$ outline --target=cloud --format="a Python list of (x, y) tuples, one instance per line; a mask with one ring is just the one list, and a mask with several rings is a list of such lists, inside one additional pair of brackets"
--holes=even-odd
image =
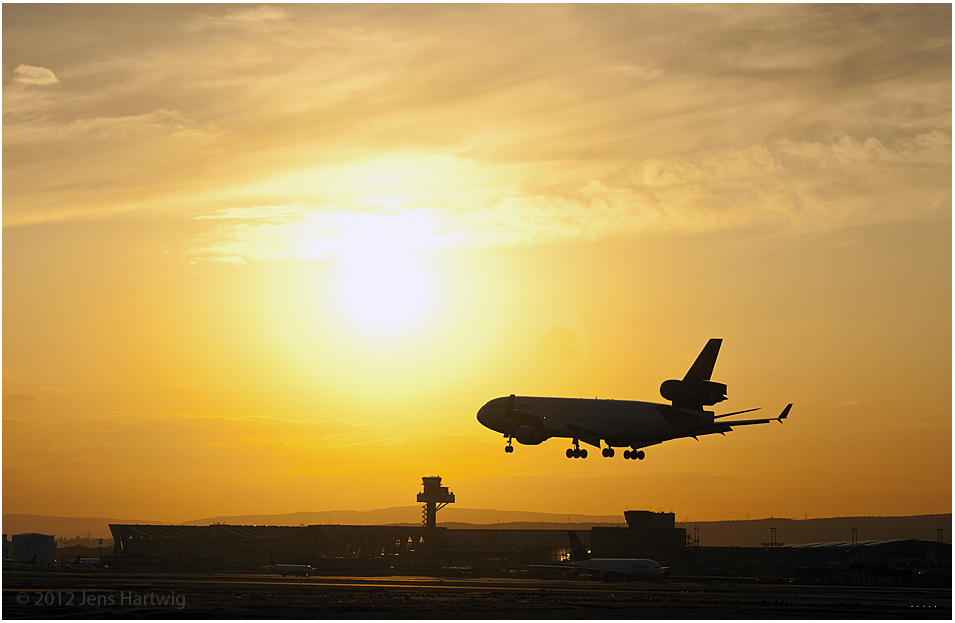
[[(200, 245), (206, 258), (325, 257), (363, 216), (357, 205), (371, 197), (398, 198), (402, 219), (382, 219), (406, 233), (413, 218), (429, 222), (425, 244), (540, 244), (563, 240), (594, 240), (617, 232), (702, 231), (745, 225), (840, 227), (846, 220), (921, 218), (950, 193), (950, 31), (938, 19), (949, 7), (708, 6), (444, 5), (176, 7), (148, 8), (158, 34), (140, 37), (134, 9), (124, 14), (130, 34), (55, 61), (69, 77), (71, 91), (24, 88), (4, 96), (5, 185), (4, 225), (131, 213), (173, 213), (217, 222)], [(74, 29), (66, 13), (46, 10), (47, 36), (72, 40)], [(117, 9), (78, 8), (104, 30)], [(10, 30), (29, 51), (35, 33)], [(900, 198), (929, 194), (913, 208)], [(389, 189), (380, 172), (400, 180)]]
[(219, 209), (215, 213), (196, 216), (195, 220), (243, 219), (273, 219), (277, 217), (287, 217), (300, 215), (304, 212), (303, 207), (299, 205), (291, 206), (269, 206), (260, 207)]
[(183, 28), (187, 31), (198, 31), (215, 28), (234, 27), (255, 27), (260, 25), (281, 22), (287, 19), (287, 12), (279, 7), (267, 5), (262, 5), (251, 8), (242, 8), (229, 11), (223, 15), (201, 15), (186, 23)]
[(58, 83), (59, 81), (51, 70), (46, 68), (20, 64), (15, 68), (14, 73), (16, 74), (15, 81), (28, 84), (45, 85)]
[(661, 69), (644, 67), (634, 64), (629, 64), (625, 65), (612, 66), (611, 71), (624, 77), (639, 80), (649, 81), (661, 77), (665, 72)]
[(664, 232), (700, 233), (737, 228), (770, 227), (781, 233), (832, 231), (843, 227), (943, 218), (950, 207), (950, 187), (931, 181), (950, 165), (951, 136), (947, 132), (935, 131), (887, 144), (872, 136), (860, 141), (844, 135), (828, 142), (782, 140), (726, 149), (689, 161), (648, 161), (628, 169), (625, 161), (608, 168), (609, 180), (579, 180), (576, 187), (546, 185), (538, 193), (521, 192), (519, 183), (502, 189), (497, 194), (467, 190), (367, 199), (354, 206), (309, 207), (303, 204), (225, 209), (195, 218), (223, 223), (202, 236), (188, 253), (195, 259), (236, 262), (266, 260), (344, 258), (383, 252), (414, 253), (465, 247), (485, 248), (595, 241), (623, 235), (641, 235)]
[(39, 396), (31, 394), (19, 393), (3, 393), (3, 399), (7, 400), (28, 401), (32, 401), (39, 400)]
[(92, 139), (111, 142), (110, 149), (120, 149), (125, 145), (132, 147), (139, 141), (150, 140), (159, 137), (199, 138), (212, 135), (214, 127), (207, 125), (203, 126), (176, 110), (168, 109), (159, 109), (140, 114), (111, 117), (98, 117), (77, 119), (55, 124), (49, 123), (39, 127), (27, 128), (23, 127), (15, 128), (10, 133), (10, 140), (15, 144), (39, 141), (88, 141)]
[(287, 18), (287, 13), (280, 8), (273, 6), (265, 5), (261, 5), (256, 7), (248, 9), (238, 9), (227, 14), (223, 19), (227, 21), (244, 22), (258, 22), (279, 21)]
[(39, 401), (44, 396), (63, 394), (64, 390), (60, 388), (51, 386), (40, 387), (30, 386), (24, 387), (25, 383), (21, 382), (19, 378), (5, 371), (3, 372), (3, 399), (12, 401), (23, 402), (28, 402)]

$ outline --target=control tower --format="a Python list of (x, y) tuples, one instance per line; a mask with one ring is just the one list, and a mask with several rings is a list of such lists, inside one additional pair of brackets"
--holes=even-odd
[(448, 491), (448, 487), (441, 486), (441, 477), (434, 476), (422, 478), (424, 490), (417, 495), (417, 501), (425, 503), (423, 510), (423, 523), (426, 528), (433, 530), (436, 526), (436, 512), (450, 503), (454, 503), (455, 499), (454, 494)]

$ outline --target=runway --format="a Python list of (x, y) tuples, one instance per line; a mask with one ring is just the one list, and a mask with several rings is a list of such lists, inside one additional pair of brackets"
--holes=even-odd
[(312, 618), (452, 619), (456, 618), (639, 619), (743, 619), (766, 618), (856, 619), (899, 618), (951, 619), (951, 589), (859, 588), (670, 581), (663, 584), (637, 583), (607, 583), (573, 580), (481, 579), (441, 579), (426, 577), (288, 577), (260, 574), (155, 574), (7, 572), (3, 573), (3, 611), (5, 618), (231, 618), (235, 619)]

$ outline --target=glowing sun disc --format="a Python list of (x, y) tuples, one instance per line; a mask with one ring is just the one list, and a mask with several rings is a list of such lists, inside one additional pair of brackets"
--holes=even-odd
[(431, 306), (433, 295), (433, 285), (429, 272), (416, 261), (405, 257), (378, 258), (355, 260), (343, 265), (338, 296), (342, 311), (353, 325), (360, 330), (367, 330), (381, 336), (394, 334), (411, 327), (422, 320)]

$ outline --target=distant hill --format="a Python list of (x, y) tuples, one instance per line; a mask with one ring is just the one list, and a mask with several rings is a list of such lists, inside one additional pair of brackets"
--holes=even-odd
[[(214, 523), (256, 525), (305, 525), (322, 524), (367, 525), (402, 524), (419, 525), (423, 519), (421, 505), (414, 505), (364, 511), (338, 511), (302, 512), (279, 515), (260, 515), (222, 516), (186, 521), (185, 525), (202, 525)], [(498, 524), (514, 522), (551, 523), (624, 523), (623, 514), (608, 516), (600, 516), (577, 514), (562, 514), (522, 511), (501, 511), (490, 509), (471, 509), (448, 506), (437, 513), (439, 526), (449, 522), (472, 524)]]
[[(937, 528), (943, 528), (943, 541), (952, 543), (952, 514), (942, 514), (899, 517), (862, 517), (818, 518), (799, 520), (780, 518), (729, 521), (677, 522), (677, 527), (686, 529), (689, 536), (694, 536), (694, 527), (699, 526), (700, 546), (731, 546), (756, 547), (771, 540), (771, 527), (776, 526), (776, 542), (786, 544), (840, 541), (851, 541), (851, 527), (857, 527), (857, 540), (909, 539), (938, 540)], [(536, 529), (562, 530), (567, 529), (586, 530), (593, 526), (625, 526), (622, 514), (600, 516), (457, 508), (450, 506), (438, 512), (438, 525), (451, 528)], [(224, 516), (178, 522), (179, 525), (207, 525), (213, 523), (248, 525), (303, 525), (326, 524), (359, 525), (390, 524), (421, 525), (421, 509), (418, 505), (365, 511), (338, 511), (304, 512), (275, 515)], [(108, 518), (75, 518), (17, 514), (3, 514), (3, 532), (8, 535), (30, 532), (53, 534), (59, 538), (90, 535), (94, 538), (111, 538), (108, 524), (166, 524), (170, 523), (147, 520)]]

